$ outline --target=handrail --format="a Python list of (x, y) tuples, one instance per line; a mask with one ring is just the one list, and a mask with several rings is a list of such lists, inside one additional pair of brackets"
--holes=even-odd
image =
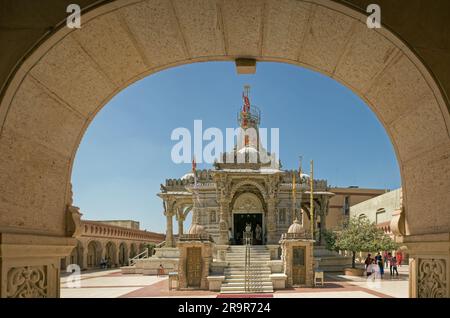
[(129, 259), (129, 266), (131, 266), (135, 265), (136, 261), (140, 259), (148, 258), (149, 257), (148, 248), (144, 248), (146, 249), (142, 252), (133, 257), (134, 258)]
[(155, 246), (155, 248), (159, 248), (163, 247), (166, 243), (166, 241), (163, 241), (161, 242)]
[(252, 237), (252, 233), (251, 231), (249, 232), (244, 232), (243, 235), (245, 247), (245, 255), (244, 276), (244, 291), (247, 292), (251, 292), (250, 288), (250, 284), (251, 276), (250, 278), (251, 272), (251, 256), (250, 252), (251, 252)]

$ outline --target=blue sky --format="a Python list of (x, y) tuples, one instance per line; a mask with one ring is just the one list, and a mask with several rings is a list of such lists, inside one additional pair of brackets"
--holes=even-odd
[[(236, 115), (242, 104), (241, 96), (244, 84), (251, 85), (251, 102), (260, 108), (262, 113), (261, 128), (280, 128), (280, 155), (284, 170), (298, 168), (298, 156), (303, 155), (304, 168), (309, 169), (309, 161), (314, 158), (316, 178), (327, 179), (330, 185), (347, 187), (353, 185), (372, 188), (395, 189), (401, 186), (399, 170), (393, 147), (381, 124), (367, 105), (349, 89), (334, 80), (319, 73), (295, 66), (277, 63), (259, 63), (255, 75), (237, 75), (233, 62), (207, 62), (176, 67), (152, 75), (133, 84), (115, 96), (99, 113), (89, 127), (78, 150), (72, 174), (74, 204), (80, 207), (85, 219), (133, 219), (141, 222), (141, 227), (153, 231), (165, 232), (165, 222), (161, 200), (156, 195), (165, 179), (180, 177), (191, 169), (190, 164), (174, 164), (171, 159), (171, 149), (177, 143), (170, 138), (173, 129), (184, 126), (193, 132), (194, 119), (203, 120), (203, 128), (216, 127), (223, 129), (236, 127)], [(198, 164), (198, 169), (211, 167), (204, 164)]]

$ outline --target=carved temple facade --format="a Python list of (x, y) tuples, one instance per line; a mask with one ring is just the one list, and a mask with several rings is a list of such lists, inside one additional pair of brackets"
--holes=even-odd
[[(247, 95), (243, 94), (244, 104), (238, 115), (239, 130), (236, 144), (232, 151), (221, 154), (212, 169), (191, 172), (178, 179), (167, 179), (158, 194), (163, 201), (167, 221), (166, 246), (175, 247), (173, 228), (174, 218), (178, 223), (179, 235), (183, 234), (183, 225), (188, 213), (193, 210), (192, 223), (201, 225), (217, 244), (241, 244), (245, 225), (250, 224), (254, 235), (254, 244), (278, 244), (281, 236), (293, 222), (296, 217), (305, 229), (310, 229), (313, 221), (317, 239), (322, 240), (322, 231), (326, 226), (329, 199), (334, 195), (328, 188), (326, 180), (310, 180), (309, 176), (298, 171), (281, 170), (280, 162), (275, 153), (269, 153), (261, 142), (259, 133), (260, 111), (256, 106), (251, 105)], [(311, 220), (310, 181), (313, 183), (314, 220)]]

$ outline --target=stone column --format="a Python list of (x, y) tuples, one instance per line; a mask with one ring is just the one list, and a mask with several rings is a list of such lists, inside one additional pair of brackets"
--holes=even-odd
[(0, 298), (55, 298), (60, 296), (60, 268), (61, 258), (68, 256), (76, 245), (76, 238), (62, 237), (27, 234), (9, 233), (3, 233), (0, 233)]
[(183, 230), (184, 222), (184, 218), (180, 216), (178, 216), (178, 236), (180, 236), (184, 234)]
[(219, 231), (219, 241), (218, 243), (222, 245), (227, 245), (229, 242), (228, 234), (229, 222), (227, 222), (229, 209), (229, 202), (226, 198), (222, 198), (220, 201), (220, 210)]
[(449, 235), (447, 232), (442, 234), (429, 234), (410, 236), (405, 236), (405, 243), (408, 248), (408, 252), (410, 256), (410, 269), (409, 296), (413, 298), (450, 298), (450, 268), (449, 264), (450, 260), (450, 244), (448, 239)]
[(328, 205), (328, 198), (326, 197), (324, 198), (322, 198), (320, 204), (320, 226), (320, 245), (322, 246), (326, 245), (325, 240), (325, 238), (323, 234), (324, 230), (326, 230), (326, 220)]
[(173, 239), (173, 214), (171, 213), (167, 213), (166, 216), (166, 247), (172, 247), (174, 246)]
[(268, 206), (267, 213), (267, 244), (277, 244), (279, 238), (276, 237), (276, 224), (275, 203), (275, 199), (274, 197), (270, 197), (267, 201), (267, 208)]
[(83, 249), (82, 264), (80, 265), (82, 270), (88, 268), (88, 249), (87, 247)]

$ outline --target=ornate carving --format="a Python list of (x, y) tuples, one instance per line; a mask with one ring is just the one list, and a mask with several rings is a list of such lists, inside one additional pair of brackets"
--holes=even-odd
[(23, 267), (11, 268), (8, 273), (7, 282), (8, 280), (7, 289), (7, 298), (43, 298), (47, 297), (48, 293), (47, 286), (47, 266), (25, 266)]
[(418, 274), (418, 281), (417, 285), (419, 298), (445, 298), (446, 296), (447, 285), (446, 274), (446, 261), (443, 259), (419, 259)]
[(66, 207), (66, 235), (69, 236), (74, 237), (78, 237), (80, 236), (82, 232), (81, 219), (82, 213), (80, 213), (79, 208), (75, 206), (71, 205), (73, 204), (73, 198), (72, 185), (73, 184), (69, 183), (69, 193), (68, 195), (69, 199), (68, 203)]
[(234, 210), (250, 212), (248, 211), (255, 211), (262, 212), (263, 208), (261, 202), (257, 196), (255, 194), (247, 192), (248, 193), (241, 194), (236, 200), (234, 204)]
[(279, 189), (278, 184), (279, 186), (279, 178), (276, 176), (271, 176), (273, 177), (269, 177), (269, 179), (267, 183), (267, 191), (268, 195), (270, 198), (274, 198), (277, 196)]

